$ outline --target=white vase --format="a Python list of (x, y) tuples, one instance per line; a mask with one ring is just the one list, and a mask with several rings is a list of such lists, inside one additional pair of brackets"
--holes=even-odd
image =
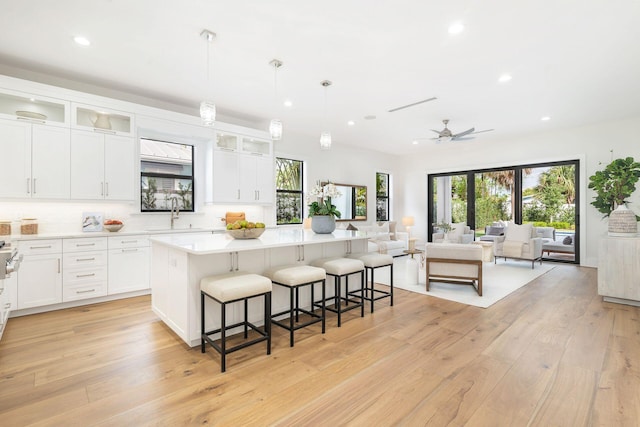
[(623, 204), (618, 206), (615, 210), (611, 212), (609, 216), (608, 235), (614, 237), (635, 237), (637, 234), (637, 222), (635, 213), (627, 208), (625, 204)]

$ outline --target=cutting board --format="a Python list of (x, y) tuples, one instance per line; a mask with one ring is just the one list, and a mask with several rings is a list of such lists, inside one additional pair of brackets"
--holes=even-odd
[(230, 224), (240, 220), (245, 220), (245, 213), (243, 212), (226, 212), (225, 216), (225, 220), (226, 224)]

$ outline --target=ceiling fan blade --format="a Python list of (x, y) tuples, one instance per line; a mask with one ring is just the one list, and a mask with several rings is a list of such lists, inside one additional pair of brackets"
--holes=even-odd
[(466, 135), (470, 134), (474, 132), (475, 128), (472, 127), (472, 128), (454, 135), (452, 135), (452, 138), (457, 139)]
[(418, 105), (424, 103), (432, 101), (437, 99), (437, 97), (432, 97), (427, 99), (416, 102), (402, 106), (394, 108), (390, 110), (387, 111), (389, 112), (393, 112)]
[(429, 129), (432, 131), (438, 134), (439, 134), (441, 133), (442, 132), (434, 129)]
[(476, 134), (486, 132), (494, 131), (496, 129), (485, 129), (487, 130), (476, 131), (472, 132), (472, 134)]
[(475, 139), (475, 137), (463, 137), (459, 138), (454, 138), (454, 141), (466, 141)]

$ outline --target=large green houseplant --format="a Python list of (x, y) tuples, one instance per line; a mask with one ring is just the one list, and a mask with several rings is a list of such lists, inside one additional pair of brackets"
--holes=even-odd
[[(597, 195), (591, 203), (596, 209), (607, 217), (618, 207), (627, 203), (627, 199), (636, 190), (636, 184), (640, 178), (640, 163), (636, 162), (632, 157), (614, 159), (602, 171), (596, 171), (594, 175), (590, 176), (588, 188), (593, 189)], [(636, 216), (639, 221), (640, 217)]]

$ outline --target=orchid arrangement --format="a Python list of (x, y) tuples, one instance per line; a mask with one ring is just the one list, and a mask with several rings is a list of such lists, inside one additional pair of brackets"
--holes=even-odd
[(308, 204), (310, 201), (309, 208), (309, 217), (313, 217), (315, 215), (325, 215), (340, 218), (341, 214), (331, 202), (332, 197), (338, 197), (342, 195), (335, 185), (329, 182), (323, 185), (318, 181), (308, 194), (307, 198)]

